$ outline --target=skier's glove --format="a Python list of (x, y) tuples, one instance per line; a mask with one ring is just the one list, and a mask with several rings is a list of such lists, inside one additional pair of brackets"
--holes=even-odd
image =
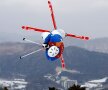
[(42, 44), (43, 48), (49, 48), (49, 45), (47, 44)]

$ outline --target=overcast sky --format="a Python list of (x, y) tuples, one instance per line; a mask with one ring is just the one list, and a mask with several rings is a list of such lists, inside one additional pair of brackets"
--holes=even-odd
[[(81, 35), (90, 36), (91, 38), (108, 37), (108, 0), (52, 0), (53, 8), (54, 8), (55, 16), (58, 28), (61, 28), (65, 30), (66, 32), (71, 33), (78, 35)], [(53, 28), (50, 15), (50, 12), (48, 8), (47, 0), (0, 0), (0, 41), (21, 41), (23, 37), (26, 37), (32, 39), (37, 40), (42, 37), (40, 37), (40, 33), (37, 33), (33, 31), (25, 31), (21, 29), (21, 26), (24, 25), (28, 25), (45, 29), (52, 30)]]

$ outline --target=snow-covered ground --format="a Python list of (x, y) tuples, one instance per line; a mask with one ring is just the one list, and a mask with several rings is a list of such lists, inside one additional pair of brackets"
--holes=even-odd
[[(103, 79), (91, 80), (91, 81), (86, 82), (84, 85), (81, 85), (81, 87), (87, 87), (90, 90), (92, 89), (95, 88), (95, 90), (96, 90), (96, 88), (98, 88), (98, 90), (101, 90), (103, 88), (103, 83), (105, 83), (107, 81), (108, 77), (102, 78)], [(100, 88), (100, 89), (99, 89)]]
[[(48, 74), (44, 76), (44, 78), (48, 78), (47, 79), (52, 81), (58, 84), (59, 85), (60, 85), (66, 89), (70, 87), (75, 84), (76, 86), (77, 84), (77, 80), (72, 80), (65, 76), (58, 76), (57, 74), (53, 75), (52, 74)], [(61, 89), (60, 88), (60, 90), (61, 90)]]
[(23, 79), (16, 79), (12, 80), (0, 79), (0, 86), (3, 87), (7, 87), (11, 90), (25, 90), (26, 86), (27, 86), (28, 82), (27, 82)]

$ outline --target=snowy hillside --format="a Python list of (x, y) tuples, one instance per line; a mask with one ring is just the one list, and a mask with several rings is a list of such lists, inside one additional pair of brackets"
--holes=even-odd
[(23, 79), (16, 79), (12, 80), (0, 79), (0, 86), (3, 87), (8, 87), (8, 89), (13, 90), (25, 90), (28, 83), (29, 82), (27, 82)]

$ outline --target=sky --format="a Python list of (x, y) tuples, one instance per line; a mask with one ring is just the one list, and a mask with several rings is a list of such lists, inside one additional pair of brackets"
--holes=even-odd
[[(74, 34), (78, 35), (82, 35), (89, 36), (91, 39), (104, 37), (108, 37), (108, 0), (51, 0), (51, 2), (52, 2), (55, 15), (56, 23), (57, 23), (57, 27), (62, 29), (66, 31), (65, 32)], [(23, 25), (27, 25), (40, 28), (49, 30), (53, 30), (53, 26), (51, 20), (50, 11), (48, 7), (47, 0), (0, 0), (0, 42), (3, 41), (22, 41), (23, 36), (24, 37), (37, 41), (41, 39), (41, 33), (36, 32), (32, 31), (26, 31), (21, 29), (22, 24)]]

